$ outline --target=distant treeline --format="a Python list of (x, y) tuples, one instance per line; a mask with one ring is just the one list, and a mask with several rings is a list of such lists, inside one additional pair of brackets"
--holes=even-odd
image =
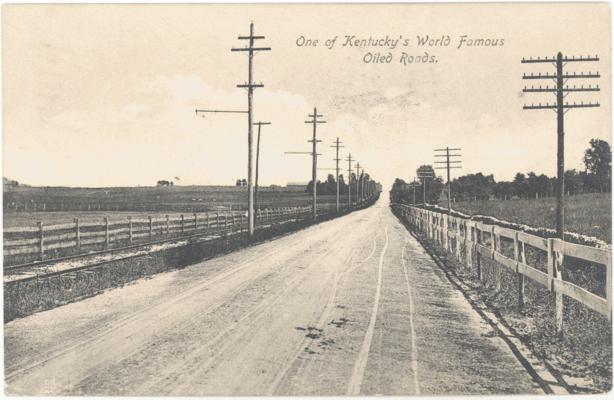
[[(456, 201), (486, 200), (491, 199), (507, 200), (517, 198), (537, 198), (555, 196), (556, 184), (556, 178), (532, 172), (524, 173), (518, 172), (512, 181), (495, 181), (493, 175), (485, 175), (481, 173), (463, 175), (451, 181), (452, 198)], [(611, 192), (611, 149), (608, 143), (599, 139), (591, 139), (589, 148), (585, 150), (584, 157), (585, 171), (578, 171), (574, 169), (565, 171), (565, 193), (570, 196), (583, 193), (606, 192)], [(396, 179), (391, 192), (393, 200), (413, 201), (414, 191), (413, 187), (401, 179)], [(437, 203), (446, 189), (441, 178), (426, 180), (430, 186), (427, 190), (427, 202)], [(422, 202), (422, 179), (416, 185), (416, 202)]]
[[(350, 183), (351, 193), (353, 197), (358, 193), (367, 195), (368, 194), (380, 190), (379, 184), (371, 179), (368, 173), (361, 173), (357, 180), (356, 174), (352, 173), (350, 176)], [(329, 174), (325, 182), (317, 180), (317, 189), (316, 193), (319, 195), (336, 195), (336, 182), (333, 174)], [(348, 195), (348, 185), (345, 181), (343, 174), (339, 174), (339, 189), (340, 195)], [(310, 180), (306, 188), (306, 192), (311, 194), (313, 191), (313, 184)]]

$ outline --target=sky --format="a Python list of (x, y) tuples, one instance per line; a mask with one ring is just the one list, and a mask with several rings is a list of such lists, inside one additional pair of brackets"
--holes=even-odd
[[(553, 94), (523, 94), (523, 73), (552, 71), (553, 65), (520, 64), (523, 57), (552, 56), (561, 51), (566, 55), (600, 55), (599, 63), (568, 63), (566, 71), (600, 71), (601, 79), (579, 83), (600, 85), (602, 92), (571, 93), (566, 100), (600, 102), (601, 108), (571, 109), (565, 116), (566, 168), (583, 169), (582, 157), (591, 137), (611, 141), (611, 67), (610, 6), (605, 3), (580, 3), (324, 5), (238, 5), (4, 5), (3, 10), (3, 176), (31, 185), (60, 186), (150, 186), (162, 178), (182, 184), (231, 184), (247, 175), (247, 118), (242, 114), (195, 115), (195, 108), (245, 110), (247, 103), (246, 91), (235, 86), (247, 80), (247, 58), (244, 52), (230, 52), (231, 48), (246, 45), (236, 37), (247, 34), (252, 21), (257, 34), (267, 37), (257, 43), (273, 49), (254, 56), (254, 81), (265, 84), (254, 93), (254, 119), (273, 123), (262, 128), (260, 176), (261, 185), (306, 182), (311, 178), (311, 158), (307, 155), (287, 155), (284, 151), (310, 151), (311, 126), (304, 123), (315, 106), (328, 123), (318, 126), (319, 168), (334, 168), (332, 143), (338, 136), (342, 142), (341, 159), (351, 153), (372, 177), (387, 186), (397, 177), (412, 180), (418, 166), (435, 161), (433, 149), (448, 146), (462, 149), (462, 169), (453, 170), (453, 175), (481, 172), (494, 175), (496, 180), (510, 180), (517, 171), (556, 174), (556, 114), (550, 110), (525, 111), (522, 104), (554, 101)], [(400, 39), (396, 47), (382, 40), (383, 46), (343, 46), (348, 35), (360, 40)], [(418, 46), (416, 36), (449, 39), (449, 45)], [(467, 40), (488, 39), (498, 46), (458, 46), (462, 36)], [(423, 60), (432, 57), (438, 62), (401, 64), (402, 54)], [(391, 53), (391, 63), (364, 62), (384, 56)], [(317, 46), (304, 46), (307, 39), (318, 40)], [(318, 178), (323, 179), (331, 170), (321, 169)], [(330, 50), (326, 40), (337, 37)]]

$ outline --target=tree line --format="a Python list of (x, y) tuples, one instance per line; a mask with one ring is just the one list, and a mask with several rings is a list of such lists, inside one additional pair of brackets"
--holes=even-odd
[[(524, 173), (518, 172), (511, 181), (495, 181), (493, 175), (485, 175), (481, 172), (458, 177), (451, 181), (452, 198), (456, 201), (467, 201), (497, 199), (501, 200), (538, 198), (555, 196), (556, 184), (556, 178), (533, 172)], [(574, 169), (565, 171), (565, 194), (570, 195), (599, 192), (611, 192), (611, 147), (606, 141), (598, 139), (591, 139), (589, 148), (584, 151), (584, 159), (585, 171), (578, 171)], [(411, 184), (397, 178), (394, 183), (391, 192), (392, 199), (413, 202), (414, 188)], [(445, 185), (441, 178), (427, 179), (427, 202), (437, 203), (445, 189)], [(425, 180), (421, 179), (416, 185), (416, 202), (421, 203), (423, 198), (422, 192)], [(429, 166), (420, 166), (421, 170)]]
[[(368, 188), (374, 189), (376, 182), (371, 179), (368, 173), (361, 173), (357, 179), (355, 172), (350, 175), (350, 184), (348, 185), (345, 181), (343, 173), (339, 175), (339, 189), (340, 195), (347, 195), (349, 187), (351, 191), (352, 197), (355, 197), (357, 192), (359, 193), (363, 193), (363, 186), (365, 194)], [(327, 179), (324, 181), (317, 180), (316, 194), (320, 195), (336, 195), (336, 182), (333, 174), (328, 174)], [(310, 194), (313, 193), (313, 181), (310, 180), (306, 188), (306, 192)]]

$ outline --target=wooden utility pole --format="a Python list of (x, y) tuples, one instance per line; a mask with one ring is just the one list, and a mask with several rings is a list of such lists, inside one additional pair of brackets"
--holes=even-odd
[(580, 73), (567, 73), (562, 70), (568, 63), (579, 62), (599, 62), (598, 56), (576, 57), (565, 56), (560, 52), (554, 57), (522, 59), (521, 63), (543, 63), (552, 64), (556, 69), (556, 73), (523, 74), (523, 80), (553, 80), (556, 86), (545, 86), (524, 88), (523, 93), (548, 93), (556, 95), (556, 103), (523, 105), (523, 109), (528, 110), (551, 109), (557, 113), (557, 201), (556, 224), (557, 237), (564, 239), (564, 118), (564, 114), (573, 108), (579, 108), (600, 107), (599, 103), (581, 102), (580, 104), (565, 102), (565, 97), (572, 92), (591, 92), (600, 91), (599, 86), (570, 86), (565, 83), (570, 79), (581, 79), (600, 78), (600, 74), (596, 72)]
[(356, 180), (355, 178), (356, 184), (356, 203), (358, 204), (360, 201), (359, 187), (360, 183), (359, 184), (360, 170), (360, 164), (358, 161), (356, 164)]
[(348, 191), (348, 212), (351, 206), (351, 179), (352, 167), (351, 165), (353, 160), (352, 157), (351, 152), (346, 160), (347, 162), (348, 160), (348, 185), (347, 183)]
[(323, 117), (323, 115), (317, 114), (317, 109), (315, 106), (313, 113), (307, 116), (313, 119), (304, 122), (313, 125), (313, 135), (311, 140), (308, 141), (312, 143), (312, 190), (313, 201), (312, 204), (312, 216), (314, 220), (317, 218), (317, 151), (317, 143), (322, 141), (317, 139), (317, 125), (320, 124), (326, 123), (326, 121), (318, 120), (319, 117)]
[(254, 197), (254, 209), (256, 213), (258, 209), (257, 193), (258, 195), (259, 161), (259, 151), (260, 147), (261, 129), (262, 125), (270, 125), (270, 122), (262, 122), (260, 121), (253, 124), (258, 126), (257, 142), (256, 155), (255, 176)]
[(340, 141), (338, 136), (333, 146), (330, 147), (336, 147), (336, 156), (334, 160), (335, 160), (336, 164), (336, 210), (338, 214), (340, 210), (340, 189), (339, 176), (340, 178), (339, 169), (339, 160), (340, 162), (339, 153), (339, 149), (343, 147)]
[(218, 113), (246, 113), (248, 117), (248, 172), (247, 176), (248, 186), (248, 233), (250, 237), (254, 234), (254, 203), (253, 166), (253, 131), (252, 127), (253, 113), (253, 88), (262, 88), (264, 84), (253, 84), (253, 56), (255, 52), (264, 51), (270, 51), (271, 47), (254, 47), (254, 41), (266, 38), (263, 36), (256, 36), (254, 33), (254, 25), (251, 21), (249, 36), (238, 36), (238, 40), (248, 40), (248, 46), (241, 48), (232, 48), (231, 52), (248, 52), (248, 82), (246, 83), (237, 85), (237, 87), (247, 89), (248, 97), (248, 110), (226, 110), (204, 109), (197, 109), (195, 114)]
[(462, 162), (459, 160), (451, 160), (451, 157), (460, 157), (460, 154), (452, 154), (449, 152), (459, 151), (462, 149), (458, 148), (451, 148), (448, 147), (440, 149), (434, 149), (435, 152), (445, 152), (445, 154), (435, 154), (435, 157), (446, 157), (445, 161), (435, 161), (435, 164), (445, 164), (445, 166), (437, 167), (435, 169), (447, 169), (447, 189), (448, 215), (451, 211), (451, 188), (450, 173), (450, 169), (461, 168), (460, 163)]

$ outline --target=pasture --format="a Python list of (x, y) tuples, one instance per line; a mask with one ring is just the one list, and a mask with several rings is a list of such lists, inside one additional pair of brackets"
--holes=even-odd
[[(5, 227), (28, 226), (41, 221), (46, 225), (71, 222), (75, 218), (86, 221), (101, 220), (106, 216), (116, 219), (125, 219), (129, 216), (134, 218), (161, 217), (167, 214), (172, 214), (230, 210), (243, 210), (247, 208), (247, 191), (246, 187), (222, 186), (176, 186), (172, 187), (125, 187), (107, 188), (21, 187), (4, 189), (4, 219), (3, 223)], [(311, 196), (303, 188), (266, 187), (258, 189), (258, 208), (270, 208), (308, 206), (312, 203)], [(319, 205), (335, 204), (335, 195), (318, 195)], [(341, 203), (346, 204), (347, 196), (341, 196)]]
[[(496, 200), (461, 202), (453, 203), (452, 208), (460, 212), (471, 215), (483, 215), (490, 216), (506, 221), (524, 224), (535, 227), (555, 228), (556, 199), (555, 197), (536, 199)], [(595, 237), (611, 244), (611, 221), (612, 199), (610, 193), (594, 193), (569, 196), (565, 197), (565, 230), (571, 232)], [(440, 202), (440, 206), (447, 207), (447, 202)]]

